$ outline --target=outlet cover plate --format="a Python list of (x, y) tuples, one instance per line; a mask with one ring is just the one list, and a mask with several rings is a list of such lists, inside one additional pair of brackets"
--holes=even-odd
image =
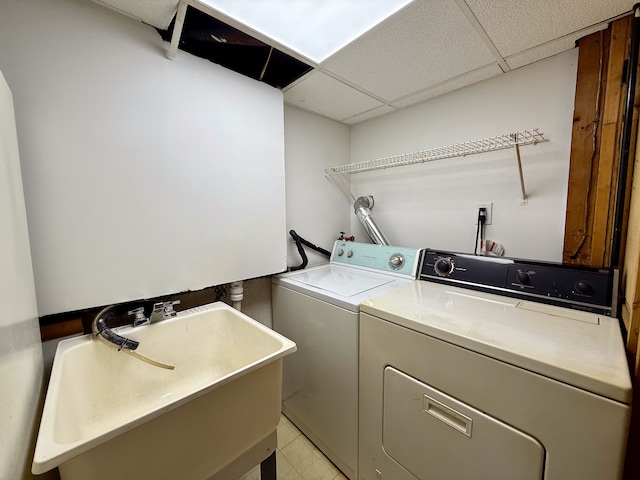
[(478, 213), (480, 208), (486, 208), (487, 216), (486, 220), (485, 225), (492, 225), (492, 214), (493, 202), (479, 202), (475, 204), (474, 217), (474, 225), (478, 225)]

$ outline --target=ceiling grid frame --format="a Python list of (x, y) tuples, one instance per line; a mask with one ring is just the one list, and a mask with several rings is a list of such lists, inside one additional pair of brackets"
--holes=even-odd
[[(606, 27), (610, 22), (631, 13), (635, 0), (543, 0), (535, 4), (520, 2), (506, 4), (487, 0), (414, 0), (352, 41), (325, 60), (318, 63), (211, 7), (212, 0), (91, 0), (159, 28), (172, 20), (179, 3), (184, 3), (203, 10), (215, 18), (309, 65), (311, 70), (282, 88), (285, 103), (349, 125), (380, 116), (513, 70), (574, 48), (576, 40)], [(372, 53), (362, 45), (384, 45), (383, 52)], [(409, 35), (398, 38), (388, 33), (409, 31)], [(425, 41), (424, 35), (432, 35), (430, 43)], [(443, 34), (434, 34), (434, 28)], [(324, 75), (322, 82), (317, 75)]]

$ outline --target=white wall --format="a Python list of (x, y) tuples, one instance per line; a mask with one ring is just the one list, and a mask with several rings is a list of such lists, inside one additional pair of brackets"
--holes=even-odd
[(39, 311), (43, 315), (195, 289), (282, 271), (286, 266), (283, 106), (281, 91), (180, 51), (173, 62), (165, 58), (166, 45), (154, 29), (87, 0), (3, 0), (0, 18), (0, 67), (13, 86)]
[[(562, 255), (577, 58), (577, 49), (499, 76), (392, 114), (355, 125), (351, 135), (351, 163), (437, 147), (526, 129), (539, 128), (550, 142), (521, 148), (525, 184), (529, 197), (527, 205), (521, 205), (519, 180), (514, 149), (435, 161), (419, 166), (403, 167), (352, 176), (352, 191), (356, 195), (373, 195), (376, 202), (372, 212), (392, 244), (470, 252), (474, 250), (476, 228), (474, 211), (476, 202), (493, 202), (493, 224), (486, 227), (486, 237), (504, 245), (508, 256), (561, 262)], [(363, 231), (353, 216), (353, 229)]]
[(2, 440), (0, 444), (0, 480), (15, 480), (31, 478), (30, 469), (34, 435), (38, 425), (43, 375), (43, 363), (26, 217), (11, 91), (0, 71), (0, 246), (0, 306), (0, 428)]
[[(346, 125), (328, 119), (290, 106), (285, 106), (285, 152), (287, 181), (286, 186), (286, 205), (287, 231), (293, 229), (303, 238), (316, 245), (330, 251), (341, 231), (350, 233), (350, 217), (352, 210), (339, 191), (324, 176), (324, 169), (349, 162), (349, 142), (350, 128)], [(288, 266), (298, 266), (302, 262), (292, 238), (288, 236)], [(310, 265), (328, 262), (328, 258), (305, 247)]]

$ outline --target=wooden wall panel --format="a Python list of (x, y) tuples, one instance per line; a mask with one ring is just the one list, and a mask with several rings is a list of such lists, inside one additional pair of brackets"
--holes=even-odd
[[(623, 121), (627, 92), (626, 78), (627, 72), (628, 64), (632, 17), (628, 16), (612, 23), (609, 29), (581, 39), (576, 90), (570, 171), (565, 230), (564, 263), (598, 267), (621, 267), (621, 318), (626, 330), (626, 347), (634, 388), (631, 424), (624, 476), (625, 480), (640, 479), (640, 163), (640, 156), (636, 153), (640, 89), (636, 81), (636, 96), (634, 100), (631, 154), (625, 194), (625, 217), (621, 232), (621, 252), (612, 252), (615, 212), (617, 203)], [(613, 253), (619, 253), (618, 265), (612, 265)]]
[(599, 160), (595, 174), (596, 184), (593, 211), (593, 229), (591, 233), (592, 238), (589, 264), (593, 266), (605, 266), (610, 258), (610, 252), (615, 204), (615, 196), (616, 179), (613, 175), (617, 172), (616, 149), (618, 134), (618, 124), (614, 123), (602, 124), (602, 130)]
[(628, 333), (627, 344), (627, 349), (632, 369), (636, 376), (636, 381), (640, 381), (638, 365), (640, 361), (638, 338), (640, 334), (640, 152), (636, 151), (632, 179), (628, 221), (627, 228), (627, 237), (622, 274), (622, 286), (624, 302), (622, 319)]
[(602, 118), (603, 132), (601, 161), (611, 169), (602, 175), (607, 177), (604, 181), (609, 187), (608, 197), (602, 197), (603, 204), (608, 199), (608, 212), (603, 261), (603, 265), (611, 265), (612, 249), (612, 244), (617, 196), (617, 187), (616, 183), (620, 166), (620, 156), (626, 93), (626, 74), (625, 63), (629, 56), (632, 18), (630, 16), (611, 24), (611, 40), (610, 45), (606, 89)]
[[(634, 140), (631, 145), (626, 192), (626, 209), (624, 225), (622, 230), (621, 261), (622, 318), (627, 334), (627, 341), (626, 345), (634, 391), (631, 422), (624, 475), (624, 480), (640, 479), (640, 396), (638, 392), (640, 388), (640, 283), (639, 279), (640, 271), (640, 171), (639, 162), (640, 156), (637, 150), (638, 114), (640, 102), (640, 89), (637, 81), (636, 86), (633, 113), (633, 125), (632, 130)], [(626, 98), (620, 98), (621, 111)], [(624, 33), (630, 38), (630, 26), (629, 31)], [(616, 145), (616, 151), (620, 151), (620, 147)], [(639, 68), (635, 65), (629, 68)]]
[(591, 238), (589, 234), (593, 228), (593, 221), (590, 214), (594, 209), (595, 170), (597, 174), (601, 130), (597, 118), (602, 108), (602, 79), (605, 78), (608, 55), (610, 32), (606, 31), (593, 34), (579, 40), (579, 53), (572, 135), (572, 139), (565, 232), (563, 261), (567, 263), (590, 264)]
[(628, 57), (631, 16), (615, 21), (610, 28), (579, 40), (580, 51), (573, 124), (571, 159), (565, 228), (565, 239), (563, 259), (565, 263), (598, 267), (610, 266), (613, 233), (620, 145), (625, 94), (625, 61)]
[(640, 305), (640, 281), (639, 277), (640, 271), (640, 155), (636, 151), (636, 164), (634, 168), (629, 213), (629, 217), (623, 274), (623, 285), (625, 297), (625, 302), (630, 306)]

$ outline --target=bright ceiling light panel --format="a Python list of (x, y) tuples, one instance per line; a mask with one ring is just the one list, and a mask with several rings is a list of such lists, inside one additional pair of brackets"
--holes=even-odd
[(317, 63), (321, 62), (402, 8), (416, 0), (199, 0), (204, 4), (264, 35)]

